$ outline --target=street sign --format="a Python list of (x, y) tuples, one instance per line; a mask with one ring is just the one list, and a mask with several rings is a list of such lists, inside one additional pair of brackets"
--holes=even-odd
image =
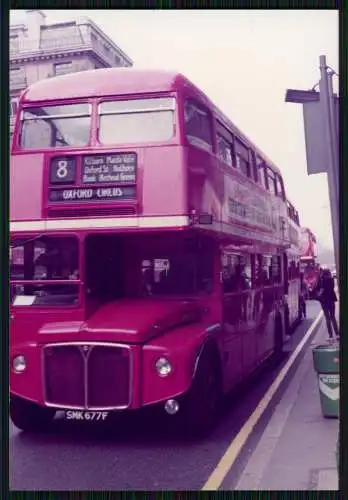
[[(327, 145), (327, 136), (325, 120), (324, 119), (325, 113), (323, 109), (323, 103), (319, 100), (315, 101), (303, 102), (303, 111), (304, 123), (305, 139), (307, 163), (307, 171), (308, 175), (327, 172), (329, 163), (329, 153)], [(336, 129), (334, 133), (338, 134), (339, 120), (339, 97), (334, 98), (335, 103), (334, 108)]]

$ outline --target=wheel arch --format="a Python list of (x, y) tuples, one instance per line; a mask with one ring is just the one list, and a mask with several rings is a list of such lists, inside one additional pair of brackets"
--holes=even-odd
[(213, 359), (214, 363), (219, 375), (220, 381), (222, 381), (222, 362), (221, 355), (217, 339), (211, 336), (206, 337), (202, 344), (200, 346), (197, 352), (194, 363), (192, 381), (196, 376), (199, 363), (203, 356), (207, 355)]

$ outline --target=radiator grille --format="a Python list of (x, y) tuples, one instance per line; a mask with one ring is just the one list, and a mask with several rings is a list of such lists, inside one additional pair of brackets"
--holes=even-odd
[(63, 344), (45, 346), (44, 354), (45, 397), (48, 405), (64, 408), (89, 409), (108, 409), (125, 408), (130, 405), (131, 377), (131, 362), (130, 351), (127, 347), (101, 344)]

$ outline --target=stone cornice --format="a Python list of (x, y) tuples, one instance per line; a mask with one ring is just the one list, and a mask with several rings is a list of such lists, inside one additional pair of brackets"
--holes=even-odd
[(79, 48), (70, 48), (58, 50), (47, 51), (39, 50), (41, 51), (13, 54), (10, 58), (10, 64), (16, 64), (26, 62), (37, 62), (47, 60), (53, 60), (68, 56), (77, 56), (92, 52), (94, 52), (91, 47), (81, 47)]

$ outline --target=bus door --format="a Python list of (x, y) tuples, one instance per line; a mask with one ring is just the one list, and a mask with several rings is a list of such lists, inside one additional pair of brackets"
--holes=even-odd
[(257, 362), (260, 362), (270, 354), (274, 347), (275, 331), (275, 317), (276, 301), (278, 300), (281, 286), (279, 281), (281, 276), (280, 262), (280, 257), (267, 255), (261, 255), (259, 254), (255, 256), (255, 280), (256, 284), (255, 297), (255, 312), (254, 310), (256, 324), (257, 350)]
[(223, 321), (225, 334), (224, 343), (224, 349), (227, 360), (227, 370), (226, 381), (229, 386), (233, 385), (244, 376), (244, 363), (243, 350), (250, 340), (248, 334), (248, 313), (251, 296), (250, 281), (243, 271), (241, 256), (236, 254), (223, 254), (222, 259), (222, 281)]

